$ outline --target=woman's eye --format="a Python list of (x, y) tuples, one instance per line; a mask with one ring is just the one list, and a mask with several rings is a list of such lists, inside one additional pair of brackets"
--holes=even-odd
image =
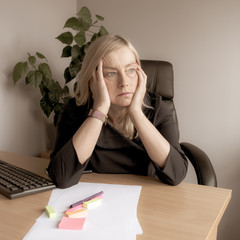
[(135, 68), (131, 68), (127, 70), (127, 74), (130, 75), (132, 75), (136, 73), (136, 69)]
[(117, 74), (114, 72), (110, 72), (109, 71), (108, 76), (115, 76)]
[(116, 72), (107, 72), (105, 75), (105, 77), (112, 78), (116, 77), (117, 73), (116, 75)]

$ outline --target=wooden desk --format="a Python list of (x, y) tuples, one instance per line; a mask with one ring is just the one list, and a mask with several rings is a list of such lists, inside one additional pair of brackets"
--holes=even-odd
[[(90, 174), (85, 174), (80, 181), (87, 182), (92, 182), (118, 184), (137, 185), (141, 185), (142, 189), (138, 206), (138, 218), (143, 230), (143, 235), (137, 235), (137, 240), (152, 240), (156, 239), (167, 240), (209, 240), (216, 239), (218, 225), (224, 213), (231, 198), (231, 190), (197, 185), (194, 184), (184, 183), (174, 187), (160, 183), (158, 179), (148, 177), (131, 175), (98, 174), (94, 173)], [(1, 211), (0, 226), (1, 240), (13, 240), (22, 239), (30, 229), (43, 211), (50, 197), (51, 191), (41, 193), (12, 200), (9, 200), (0, 194), (0, 213)], [(44, 176), (44, 170), (48, 164), (48, 160), (45, 159), (0, 152), (0, 159), (10, 162)]]

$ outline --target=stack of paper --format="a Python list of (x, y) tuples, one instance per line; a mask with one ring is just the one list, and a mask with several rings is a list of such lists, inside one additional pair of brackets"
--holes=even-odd
[[(136, 234), (142, 234), (142, 230), (137, 219), (137, 206), (141, 190), (141, 186), (119, 185), (91, 183), (83, 183), (81, 182), (74, 186), (66, 189), (54, 189), (49, 200), (48, 205), (52, 206), (57, 213), (57, 217), (53, 219), (48, 218), (45, 212), (37, 219), (35, 224), (25, 237), (24, 240), (46, 240), (51, 239), (66, 240), (76, 240), (74, 239), (89, 240), (97, 239), (100, 240), (131, 240), (136, 239)], [(104, 191), (104, 198), (101, 205), (95, 208), (89, 210), (82, 230), (63, 230), (58, 228), (58, 225), (64, 215), (64, 211), (68, 209), (70, 205), (95, 193), (100, 191)]]

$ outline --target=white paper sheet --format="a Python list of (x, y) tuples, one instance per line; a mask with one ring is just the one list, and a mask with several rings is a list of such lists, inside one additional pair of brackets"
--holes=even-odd
[[(141, 190), (141, 186), (122, 185), (110, 184), (88, 183), (81, 182), (74, 186), (66, 189), (54, 189), (47, 204), (52, 206), (57, 211), (57, 218), (53, 219), (49, 219), (45, 213), (44, 213), (37, 219), (35, 224), (25, 237), (24, 240), (49, 240), (47, 239), (70, 240), (80, 239), (83, 240), (91, 240), (95, 239), (102, 240), (131, 240), (136, 239), (136, 234), (142, 234), (142, 230), (137, 218), (137, 206)], [(66, 209), (68, 209), (70, 205), (80, 200), (90, 196), (100, 191), (104, 191), (102, 205), (88, 210), (88, 215), (85, 222), (83, 230), (62, 230), (57, 227)]]

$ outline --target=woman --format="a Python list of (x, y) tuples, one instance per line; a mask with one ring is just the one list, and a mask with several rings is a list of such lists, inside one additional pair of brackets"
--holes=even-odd
[[(140, 66), (140, 61), (137, 53), (133, 46), (125, 39), (119, 36), (106, 35), (96, 40), (88, 47), (81, 70), (78, 76), (78, 85), (75, 95), (66, 105), (59, 119), (57, 126), (57, 136), (54, 150), (51, 156), (51, 161), (47, 170), (54, 183), (61, 188), (70, 187), (78, 182), (84, 170), (90, 170), (101, 173), (128, 173), (144, 175), (157, 175), (161, 181), (171, 185), (179, 184), (185, 177), (187, 170), (187, 161), (179, 145), (175, 127), (172, 118), (160, 96), (156, 96), (146, 91), (146, 85), (147, 77)], [(150, 105), (154, 102), (154, 108)]]

